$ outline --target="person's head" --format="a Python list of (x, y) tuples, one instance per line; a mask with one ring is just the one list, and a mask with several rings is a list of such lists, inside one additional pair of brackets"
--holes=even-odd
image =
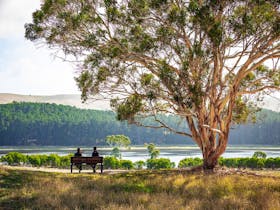
[(95, 152), (97, 148), (95, 147), (93, 147), (93, 149)]
[(77, 152), (80, 153), (80, 148), (77, 148)]

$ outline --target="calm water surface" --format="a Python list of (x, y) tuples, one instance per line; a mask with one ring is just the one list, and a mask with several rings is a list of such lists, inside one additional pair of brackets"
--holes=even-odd
[[(4, 147), (0, 147), (0, 156), (8, 153), (13, 151), (20, 152), (24, 154), (52, 154), (65, 155), (76, 152), (76, 147), (49, 146), (16, 146), (10, 147), (6, 146)], [(255, 151), (262, 151), (266, 153), (268, 157), (280, 157), (280, 146), (263, 146), (249, 145), (247, 146), (228, 146), (226, 151), (223, 155), (223, 157), (251, 157)], [(179, 161), (187, 157), (202, 157), (201, 153), (198, 147), (194, 146), (189, 146), (184, 145), (180, 146), (160, 146), (156, 147), (160, 150), (160, 156), (158, 157), (168, 158), (177, 164), (179, 163)], [(127, 159), (133, 161), (141, 160), (145, 160), (149, 158), (147, 150), (145, 147), (142, 147), (133, 147), (129, 150), (125, 149), (122, 149), (122, 158)], [(98, 150), (101, 156), (106, 156), (110, 155), (111, 148), (105, 147), (101, 147)], [(81, 147), (84, 156), (90, 156), (92, 151), (92, 147)]]

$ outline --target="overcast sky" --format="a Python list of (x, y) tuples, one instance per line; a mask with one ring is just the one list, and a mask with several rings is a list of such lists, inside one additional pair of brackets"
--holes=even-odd
[(64, 62), (50, 54), (53, 52), (46, 48), (39, 47), (24, 38), (24, 24), (32, 21), (32, 14), (40, 5), (40, 0), (0, 0), (0, 93), (13, 93), (29, 95), (44, 95), (67, 94), (80, 94), (74, 80), (74, 68), (68, 63)]

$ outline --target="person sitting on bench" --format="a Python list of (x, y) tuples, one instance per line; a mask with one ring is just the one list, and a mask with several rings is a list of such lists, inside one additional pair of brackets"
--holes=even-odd
[(93, 148), (92, 157), (99, 156), (99, 154), (96, 147)]
[[(96, 147), (93, 147), (92, 157), (98, 157), (99, 155), (99, 154)], [(95, 164), (92, 166), (95, 174), (96, 171), (96, 164)]]
[[(76, 157), (81, 157), (82, 155), (80, 148), (77, 148), (77, 152), (73, 155)], [(76, 165), (79, 170), (79, 174), (82, 169), (82, 164), (76, 164)]]

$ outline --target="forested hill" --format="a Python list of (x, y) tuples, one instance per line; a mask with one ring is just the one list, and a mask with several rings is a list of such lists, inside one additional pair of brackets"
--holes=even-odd
[[(158, 130), (138, 127), (117, 121), (113, 112), (108, 111), (85, 110), (69, 106), (43, 103), (29, 103), (23, 102), (19, 103), (15, 102), (13, 103), (0, 105), (0, 145), (93, 145), (105, 145), (105, 136), (115, 134), (124, 134), (130, 137), (133, 144), (142, 144), (146, 142), (154, 142), (157, 144), (186, 144), (193, 142), (186, 137), (170, 133), (165, 130)], [(231, 134), (230, 143), (235, 144), (280, 144), (280, 113), (273, 112), (268, 110), (264, 110), (258, 114), (258, 124), (237, 126), (233, 129)], [(179, 125), (177, 118), (170, 116), (164, 118), (174, 127), (178, 127), (182, 130), (184, 125)]]

